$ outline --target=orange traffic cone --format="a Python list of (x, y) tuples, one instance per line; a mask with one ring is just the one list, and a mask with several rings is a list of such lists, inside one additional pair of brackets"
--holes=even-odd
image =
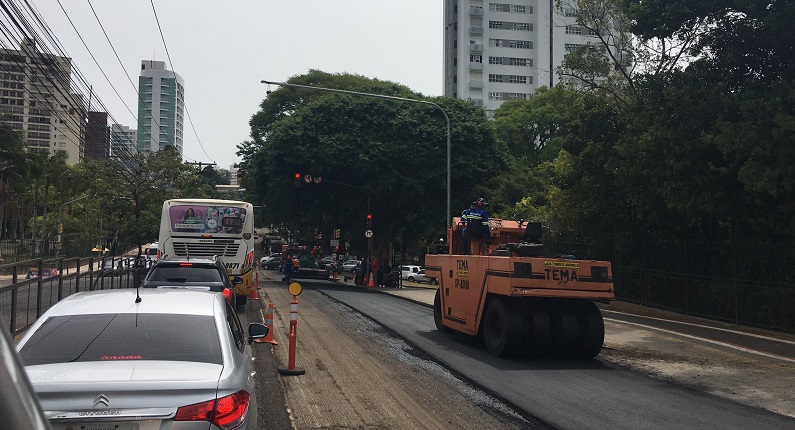
[(370, 275), (369, 277), (368, 275), (368, 287), (375, 287), (374, 282), (374, 276)]
[(250, 297), (251, 300), (259, 300), (258, 291), (259, 287), (258, 274), (258, 270), (259, 269), (255, 270), (255, 278), (254, 285), (251, 292)]
[(274, 339), (273, 320), (273, 311), (274, 307), (273, 303), (270, 303), (266, 314), (264, 323), (269, 329), (268, 335), (264, 338), (256, 339), (255, 342), (262, 343), (270, 343), (274, 345), (278, 345), (278, 342)]

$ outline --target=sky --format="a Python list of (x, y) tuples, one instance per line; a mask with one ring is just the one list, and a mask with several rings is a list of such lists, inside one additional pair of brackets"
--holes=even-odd
[[(142, 60), (166, 61), (166, 69), (175, 70), (185, 81), (185, 103), (193, 128), (186, 115), (183, 154), (186, 161), (213, 163), (224, 169), (241, 160), (235, 153), (237, 144), (250, 138), (249, 120), (256, 112), (268, 89), (262, 80), (281, 82), (315, 69), (331, 73), (349, 73), (395, 82), (428, 96), (441, 96), (443, 91), (443, 0), (232, 0), (224, 1), (192, 0), (33, 0), (32, 4), (47, 24), (105, 109), (92, 102), (91, 110), (107, 110), (113, 121), (136, 129), (138, 77)], [(161, 38), (157, 19), (165, 39), (165, 48)]]

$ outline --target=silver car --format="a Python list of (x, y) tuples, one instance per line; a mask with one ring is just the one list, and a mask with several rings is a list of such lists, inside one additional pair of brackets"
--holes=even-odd
[(16, 347), (47, 417), (54, 429), (111, 429), (118, 430), (257, 429), (257, 408), (251, 346), (253, 340), (267, 335), (268, 329), (264, 324), (250, 323), (247, 337), (235, 311), (222, 294), (199, 290), (119, 289), (76, 293), (57, 303), (37, 320)]

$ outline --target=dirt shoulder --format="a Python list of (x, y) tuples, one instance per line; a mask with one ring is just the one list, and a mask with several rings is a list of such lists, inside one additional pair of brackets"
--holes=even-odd
[[(693, 338), (606, 319), (605, 324), (605, 345), (598, 358), (651, 376), (780, 414), (795, 417), (795, 361), (765, 356), (728, 345), (707, 342)], [(696, 318), (626, 303), (617, 302), (601, 308), (616, 311), (705, 325), (730, 330), (737, 330), (788, 342), (795, 341), (795, 336)]]

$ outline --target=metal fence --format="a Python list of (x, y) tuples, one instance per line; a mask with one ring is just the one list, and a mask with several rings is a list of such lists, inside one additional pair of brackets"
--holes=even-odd
[(789, 270), (791, 244), (684, 241), (634, 239), (630, 236), (615, 234), (599, 250), (574, 242), (560, 242), (548, 245), (548, 255), (559, 253), (573, 253), (578, 258), (588, 258), (612, 261), (616, 297), (621, 300), (706, 318), (795, 333), (795, 271)]
[(47, 256), (55, 255), (56, 245), (55, 241), (26, 239), (6, 240), (0, 240), (0, 255), (2, 258), (0, 264), (6, 264), (36, 258), (41, 258)]
[(14, 336), (23, 332), (54, 304), (66, 297), (77, 292), (108, 289), (133, 288), (141, 283), (148, 269), (146, 259), (116, 258), (82, 258), (34, 259), (12, 264), (0, 265), (0, 322), (4, 329)]

